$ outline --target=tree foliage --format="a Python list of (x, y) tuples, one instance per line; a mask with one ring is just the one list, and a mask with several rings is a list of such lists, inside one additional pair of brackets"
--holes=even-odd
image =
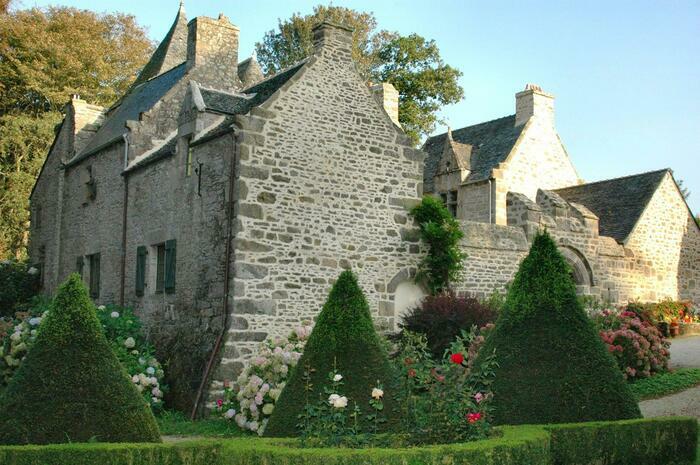
[(420, 263), (417, 279), (425, 282), (432, 295), (436, 295), (449, 289), (451, 283), (458, 278), (463, 268), (463, 262), (466, 256), (459, 247), (459, 241), (463, 237), (463, 233), (458, 222), (449, 212), (441, 201), (431, 196), (425, 196), (420, 204), (414, 207), (410, 212), (419, 226), (422, 240), (428, 248), (428, 252)]
[(458, 102), (463, 96), (463, 91), (457, 82), (462, 73), (443, 62), (436, 44), (416, 34), (403, 37), (397, 33), (378, 29), (374, 15), (342, 7), (320, 5), (315, 7), (312, 14), (302, 16), (297, 13), (287, 20), (280, 20), (277, 29), (268, 31), (261, 42), (256, 44), (257, 57), (266, 74), (274, 73), (310, 55), (313, 50), (313, 37), (312, 30), (315, 25), (326, 20), (353, 28), (353, 57), (362, 76), (369, 81), (393, 83), (399, 93), (399, 119), (406, 132), (416, 145), (420, 138), (432, 132), (437, 121), (437, 111), (444, 105)]
[(511, 286), (503, 310), (476, 361), (477, 366), (495, 351), (497, 365), (493, 387), (494, 419), (501, 424), (525, 424), (560, 423), (639, 418), (640, 414), (637, 404), (614, 359), (608, 352), (578, 300), (570, 269), (551, 237), (546, 233), (539, 233), (535, 238), (529, 254), (522, 262)]
[(88, 11), (64, 7), (34, 8), (26, 10), (6, 9), (11, 2), (0, 3), (0, 256), (20, 258), (24, 255), (29, 217), (27, 210), (29, 194), (54, 136), (54, 128), (61, 118), (61, 110), (72, 94), (77, 94), (91, 103), (109, 105), (127, 90), (153, 50), (153, 45), (133, 16), (121, 14), (98, 14)]

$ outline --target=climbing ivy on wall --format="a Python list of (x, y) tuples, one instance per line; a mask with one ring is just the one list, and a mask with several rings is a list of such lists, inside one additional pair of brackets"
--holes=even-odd
[(451, 283), (458, 279), (463, 269), (463, 262), (466, 256), (460, 249), (458, 244), (463, 234), (458, 222), (449, 212), (441, 201), (431, 196), (425, 196), (419, 204), (411, 209), (410, 213), (419, 225), (422, 240), (428, 248), (427, 254), (420, 263), (417, 280), (424, 282), (433, 295), (448, 290)]

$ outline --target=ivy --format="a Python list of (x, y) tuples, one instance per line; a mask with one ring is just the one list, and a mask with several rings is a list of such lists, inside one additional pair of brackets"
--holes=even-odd
[(425, 282), (431, 294), (435, 295), (450, 289), (450, 283), (458, 279), (463, 269), (463, 262), (466, 256), (459, 248), (459, 242), (463, 235), (459, 223), (449, 212), (441, 201), (431, 196), (425, 196), (420, 204), (414, 207), (410, 212), (419, 225), (422, 240), (428, 248), (427, 254), (420, 263), (417, 280)]

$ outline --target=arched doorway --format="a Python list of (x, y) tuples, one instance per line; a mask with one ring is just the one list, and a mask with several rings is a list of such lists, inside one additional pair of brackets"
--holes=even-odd
[(567, 246), (560, 246), (560, 251), (568, 264), (570, 265), (572, 277), (579, 293), (589, 293), (594, 284), (592, 271), (584, 255), (574, 248)]
[(402, 316), (406, 314), (410, 310), (418, 305), (426, 295), (423, 289), (412, 281), (403, 281), (396, 286), (394, 301), (394, 311), (395, 329), (398, 330), (398, 325), (401, 321)]

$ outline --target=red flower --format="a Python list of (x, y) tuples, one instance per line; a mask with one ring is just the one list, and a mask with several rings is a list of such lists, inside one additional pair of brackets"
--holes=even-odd
[(412, 378), (416, 376), (416, 371), (413, 369), (409, 369), (407, 374), (409, 378)]
[(218, 407), (222, 407), (223, 403), (223, 400), (222, 399), (218, 399), (216, 402)]
[(482, 418), (482, 414), (478, 412), (476, 413), (468, 413), (467, 416), (466, 416), (469, 423), (472, 424), (478, 421)]
[(412, 364), (413, 362), (413, 361), (410, 357), (406, 357), (404, 361), (405, 365), (407, 365), (407, 366)]
[(453, 363), (460, 365), (464, 362), (464, 356), (460, 353), (453, 353), (450, 358)]

